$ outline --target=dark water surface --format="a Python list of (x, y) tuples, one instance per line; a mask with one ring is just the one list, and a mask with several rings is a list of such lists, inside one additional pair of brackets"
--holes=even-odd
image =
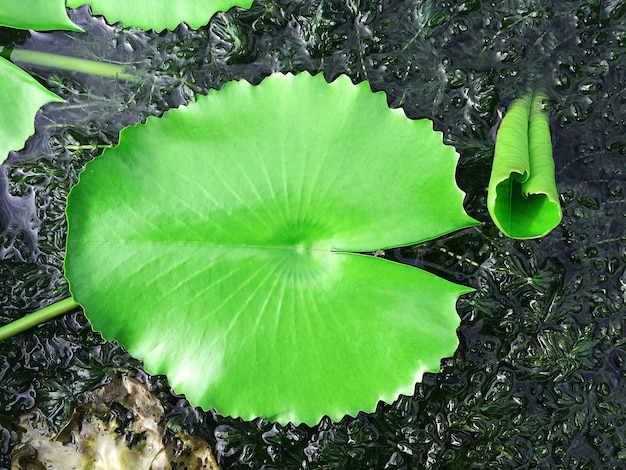
[[(163, 400), (168, 425), (199, 435), (215, 445), (222, 468), (370, 468), (374, 469), (457, 468), (626, 468), (626, 194), (626, 3), (619, 0), (555, 2), (525, 1), (482, 2), (388, 1), (267, 1), (216, 15), (208, 25), (194, 32), (183, 26), (160, 34), (108, 24), (82, 7), (71, 15), (88, 33), (0, 33), (2, 44), (125, 64), (140, 80), (131, 82), (23, 66), (68, 102), (47, 106), (36, 118), (37, 133), (22, 151), (13, 154), (0, 169), (0, 322), (4, 323), (67, 296), (67, 284), (62, 274), (66, 225), (64, 211), (66, 196), (84, 164), (102, 151), (101, 146), (117, 142), (119, 129), (184, 103), (230, 80), (244, 78), (255, 83), (271, 72), (322, 71), (329, 80), (346, 73), (355, 81), (368, 80), (374, 90), (384, 90), (392, 107), (402, 106), (409, 118), (429, 117), (461, 154), (457, 177), (466, 195), (466, 209), (483, 224), (421, 245), (388, 251), (386, 256), (477, 288), (459, 302), (460, 345), (454, 357), (443, 360), (440, 374), (429, 374), (413, 395), (378, 407), (376, 413), (347, 417), (337, 424), (325, 419), (317, 426), (280, 426), (262, 419), (246, 422), (191, 408), (183, 397), (174, 395), (163, 377), (148, 377), (123, 349), (93, 333), (81, 312), (67, 315), (0, 344), (0, 467), (9, 468), (17, 417), (37, 406), (59, 427), (88, 391), (126, 372), (149, 384)], [(491, 222), (486, 211), (486, 192), (497, 124), (511, 100), (542, 80), (548, 89), (558, 186), (564, 213), (563, 223), (543, 240), (519, 241), (503, 238)]]

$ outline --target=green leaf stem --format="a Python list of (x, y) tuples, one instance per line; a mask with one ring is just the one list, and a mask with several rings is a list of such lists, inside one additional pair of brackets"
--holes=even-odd
[(45, 67), (68, 70), (76, 72), (115, 78), (122, 80), (137, 80), (137, 77), (126, 72), (124, 65), (105, 63), (91, 60), (39, 51), (20, 49), (11, 51), (10, 59), (16, 62), (33, 64), (41, 67)]
[(0, 327), (0, 341), (4, 340), (29, 329), (58, 316), (79, 308), (80, 306), (70, 297), (54, 303), (33, 313), (27, 315)]
[(402, 111), (388, 109), (384, 93), (372, 93), (366, 82), (355, 86), (345, 75), (328, 84), (322, 75), (272, 75), (256, 87), (244, 81), (232, 82), (189, 105), (122, 131), (119, 145), (88, 164), (70, 194), (67, 209), (69, 227), (65, 268), (72, 292), (96, 330), (126, 347), (153, 374), (166, 374), (175, 390), (186, 395), (192, 404), (249, 420), (260, 415), (277, 421), (316, 424), (325, 413), (334, 419), (363, 410), (372, 411), (378, 400), (392, 401), (401, 393), (410, 395), (425, 371), (438, 372), (441, 358), (452, 354), (458, 345), (456, 300), (472, 289), (449, 282), (425, 271), (358, 253), (409, 245), (476, 224), (463, 210), (463, 192), (456, 186), (454, 176), (458, 156), (427, 120), (408, 120)]
[(253, 0), (181, 0), (174, 2), (167, 0), (67, 0), (67, 6), (75, 8), (85, 4), (89, 4), (94, 14), (104, 16), (110, 23), (121, 22), (126, 26), (133, 26), (145, 29), (152, 29), (159, 31), (166, 29), (173, 29), (183, 22), (196, 29), (208, 23), (212, 16), (219, 11), (225, 11), (234, 6), (249, 8)]
[(556, 184), (548, 114), (542, 106), (548, 96), (542, 91), (528, 92), (513, 102), (503, 119), (497, 134), (494, 159), (488, 190), (488, 210), (494, 222), (505, 235), (514, 238), (525, 239), (541, 237), (547, 234), (561, 222), (562, 214)]

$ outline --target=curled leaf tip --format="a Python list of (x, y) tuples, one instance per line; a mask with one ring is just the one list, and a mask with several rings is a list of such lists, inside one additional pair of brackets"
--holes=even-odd
[(491, 217), (498, 228), (507, 236), (520, 239), (538, 238), (546, 235), (560, 223), (562, 215), (556, 184), (548, 112), (543, 108), (548, 95), (541, 89), (528, 92), (513, 102), (501, 123), (497, 133), (491, 177), (489, 182), (487, 206)]

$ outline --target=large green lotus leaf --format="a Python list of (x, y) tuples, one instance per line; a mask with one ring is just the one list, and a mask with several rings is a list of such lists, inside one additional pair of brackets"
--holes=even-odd
[(39, 108), (45, 104), (52, 102), (59, 102), (63, 101), (60, 97), (46, 89), (28, 74), (4, 58), (0, 57), (0, 144), (0, 163), (4, 162), (10, 150), (18, 150), (22, 148), (27, 138), (34, 133), (34, 118)]
[(541, 89), (523, 95), (512, 103), (498, 130), (491, 175), (488, 190), (488, 209), (494, 222), (503, 233), (512, 238), (526, 239), (544, 236), (556, 227), (562, 219), (562, 214), (555, 179), (555, 172), (548, 115), (543, 106), (548, 97)]
[(365, 82), (355, 86), (344, 76), (329, 84), (321, 75), (272, 75), (255, 87), (244, 81), (232, 82), (191, 104), (122, 131), (119, 145), (87, 165), (69, 196), (66, 272), (74, 299), (82, 304), (95, 330), (125, 346), (133, 355), (144, 360), (147, 372), (166, 374), (175, 390), (185, 394), (192, 404), (249, 419), (260, 415), (280, 422), (315, 423), (325, 414), (334, 419), (374, 408), (379, 400), (389, 401), (411, 392), (425, 371), (439, 371), (440, 359), (453, 353), (458, 344), (455, 302), (467, 289), (419, 269), (358, 253), (417, 243), (476, 223), (462, 210), (463, 195), (453, 179), (458, 156), (427, 120), (408, 120), (400, 110), (389, 110), (383, 93), (372, 93)]
[(67, 15), (65, 5), (65, 0), (29, 0), (25, 1), (7, 0), (0, 0), (0, 26), (9, 27), (19, 29), (42, 30), (68, 30), (81, 31), (83, 30), (70, 21)]
[(136, 0), (67, 0), (67, 6), (75, 8), (85, 4), (90, 4), (93, 14), (104, 15), (110, 23), (121, 22), (125, 25), (160, 31), (166, 29), (173, 29), (183, 22), (195, 29), (208, 23), (212, 16), (219, 11), (225, 11), (234, 6), (248, 8), (252, 5), (252, 0)]

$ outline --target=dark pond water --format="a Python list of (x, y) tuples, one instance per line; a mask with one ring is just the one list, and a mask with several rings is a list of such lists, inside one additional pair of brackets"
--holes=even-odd
[[(214, 445), (223, 468), (590, 468), (626, 468), (626, 195), (626, 3), (617, 0), (464, 2), (406, 1), (265, 1), (215, 16), (208, 26), (194, 32), (183, 26), (159, 34), (108, 24), (82, 8), (71, 13), (87, 34), (0, 32), (0, 42), (98, 60), (128, 63), (141, 80), (130, 82), (23, 66), (68, 102), (49, 106), (36, 117), (37, 132), (22, 151), (13, 154), (0, 169), (0, 317), (2, 324), (68, 295), (62, 272), (65, 232), (64, 201), (84, 164), (102, 151), (98, 147), (116, 142), (120, 128), (180, 105), (234, 78), (257, 82), (272, 71), (322, 71), (329, 80), (342, 73), (386, 92), (391, 106), (402, 106), (410, 118), (429, 117), (461, 154), (457, 177), (467, 194), (466, 208), (482, 225), (420, 245), (388, 251), (387, 256), (477, 288), (459, 302), (460, 345), (453, 358), (443, 360), (440, 374), (429, 374), (412, 395), (378, 407), (377, 412), (310, 427), (280, 426), (262, 419), (246, 422), (191, 408), (181, 396), (173, 395), (164, 377), (148, 377), (124, 350), (93, 333), (81, 312), (65, 316), (0, 344), (0, 467), (9, 468), (17, 416), (37, 406), (59, 427), (88, 391), (126, 372), (149, 384), (163, 400), (168, 424), (200, 436)], [(563, 223), (543, 240), (517, 241), (502, 237), (490, 221), (484, 205), (497, 125), (510, 100), (541, 80), (549, 92), (557, 181), (564, 212)]]

